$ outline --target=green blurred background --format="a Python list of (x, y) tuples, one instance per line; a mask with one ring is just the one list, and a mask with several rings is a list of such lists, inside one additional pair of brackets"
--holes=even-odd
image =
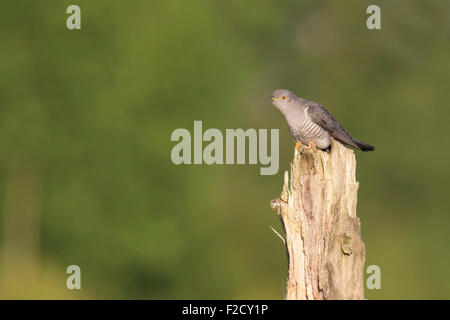
[[(358, 207), (366, 249), (366, 266), (374, 264), (381, 267), (381, 290), (365, 290), (367, 299), (450, 298), (450, 209), (448, 191), (450, 155), (448, 145), (450, 58), (450, 0), (343, 1), (217, 0), (113, 1), (14, 1), (1, 1), (0, 7), (0, 298), (86, 298), (283, 299), (287, 272), (285, 249), (269, 227), (280, 229), (280, 222), (268, 203), (281, 192), (283, 171), (289, 168), (294, 146), (283, 117), (266, 99), (276, 88), (289, 88), (302, 97), (322, 103), (352, 134), (378, 147), (375, 153), (357, 153), (357, 177), (360, 183)], [(193, 120), (203, 120), (203, 128), (280, 128), (280, 170), (276, 176), (261, 176), (257, 165), (174, 165), (171, 161), (171, 132), (177, 128), (193, 129)], [(366, 27), (366, 7), (371, 4), (381, 5), (382, 30), (369, 31)], [(81, 6), (82, 30), (69, 31), (66, 27), (66, 9), (71, 3)], [(82, 290), (67, 291), (65, 269), (72, 264), (81, 266)]]

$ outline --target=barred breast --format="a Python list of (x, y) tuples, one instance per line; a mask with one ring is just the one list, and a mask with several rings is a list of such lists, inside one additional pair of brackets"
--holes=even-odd
[(304, 118), (306, 119), (296, 128), (290, 127), (290, 132), (293, 137), (296, 141), (300, 141), (304, 144), (308, 144), (312, 141), (316, 145), (318, 149), (325, 149), (329, 147), (331, 143), (329, 133), (324, 129), (312, 121), (308, 118)]

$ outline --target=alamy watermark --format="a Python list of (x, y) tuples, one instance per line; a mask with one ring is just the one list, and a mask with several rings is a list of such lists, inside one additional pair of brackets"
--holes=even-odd
[[(177, 165), (184, 164), (200, 164), (204, 163), (209, 165), (216, 164), (245, 164), (248, 157), (248, 164), (254, 165), (259, 163), (264, 166), (260, 168), (260, 175), (273, 175), (277, 173), (279, 169), (279, 129), (270, 129), (270, 155), (268, 152), (268, 141), (269, 129), (255, 129), (251, 128), (244, 131), (243, 129), (225, 129), (225, 142), (224, 135), (219, 129), (211, 128), (203, 131), (202, 121), (194, 121), (193, 136), (189, 130), (182, 128), (175, 129), (171, 135), (171, 140), (180, 142), (174, 146), (171, 153), (172, 162)], [(208, 144), (204, 147), (202, 142), (208, 142)], [(224, 149), (226, 150), (224, 158)]]
[(71, 265), (67, 267), (66, 272), (66, 273), (71, 275), (66, 279), (66, 285), (67, 289), (72, 290), (76, 289), (79, 290), (81, 289), (81, 270), (79, 266), (77, 265)]
[(366, 12), (366, 13), (371, 15), (366, 19), (366, 25), (369, 30), (377, 30), (381, 29), (381, 10), (379, 6), (377, 5), (371, 5), (367, 7)]
[(80, 30), (81, 28), (81, 10), (79, 6), (77, 5), (71, 5), (67, 7), (66, 12), (66, 13), (71, 15), (66, 19), (66, 25), (67, 29), (72, 30)]
[[(67, 29), (72, 30), (81, 30), (81, 8), (77, 5), (72, 4), (67, 7), (66, 13), (71, 15), (66, 19), (66, 25)], [(366, 10), (366, 13), (371, 15), (366, 19), (366, 25), (369, 30), (377, 30), (381, 29), (381, 8), (377, 5), (369, 5)]]
[(377, 265), (371, 265), (367, 267), (367, 274), (372, 274), (367, 278), (366, 283), (366, 285), (369, 290), (376, 289), (378, 290), (381, 289), (381, 270), (379, 266)]

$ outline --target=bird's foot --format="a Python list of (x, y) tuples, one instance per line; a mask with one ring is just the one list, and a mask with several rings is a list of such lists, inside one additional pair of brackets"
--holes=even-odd
[(299, 150), (301, 146), (301, 141), (297, 141), (295, 147), (296, 150)]
[(308, 145), (308, 146), (305, 147), (305, 149), (311, 149), (315, 150), (316, 148), (316, 146), (314, 142), (312, 141), (310, 141)]

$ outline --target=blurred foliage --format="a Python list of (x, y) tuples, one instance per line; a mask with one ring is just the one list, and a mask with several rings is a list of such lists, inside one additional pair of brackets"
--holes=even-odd
[[(0, 153), (0, 272), (0, 298), (184, 298), (283, 299), (286, 275), (286, 257), (282, 244), (268, 227), (281, 227), (268, 202), (281, 192), (283, 171), (288, 169), (294, 147), (284, 120), (266, 98), (277, 88), (289, 88), (302, 97), (322, 103), (352, 134), (378, 147), (376, 153), (357, 153), (360, 186), (358, 208), (367, 253), (365, 265), (378, 264), (382, 272), (382, 290), (365, 290), (368, 299), (415, 298), (450, 298), (450, 255), (446, 250), (450, 239), (450, 208), (446, 187), (450, 177), (448, 143), (450, 56), (450, 0), (426, 2), (417, 0), (373, 1), (382, 7), (382, 30), (370, 31), (365, 26), (367, 1), (230, 0), (158, 1), (36, 1), (17, 0), (0, 2)], [(192, 130), (193, 120), (203, 120), (203, 128), (280, 128), (280, 172), (273, 176), (259, 176), (259, 165), (174, 166), (170, 158), (170, 133), (178, 127)], [(75, 263), (82, 269), (82, 291), (76, 292), (65, 289), (66, 268)], [(82, 30), (68, 31), (65, 24), (67, 5), (77, 3), (82, 9)]]

